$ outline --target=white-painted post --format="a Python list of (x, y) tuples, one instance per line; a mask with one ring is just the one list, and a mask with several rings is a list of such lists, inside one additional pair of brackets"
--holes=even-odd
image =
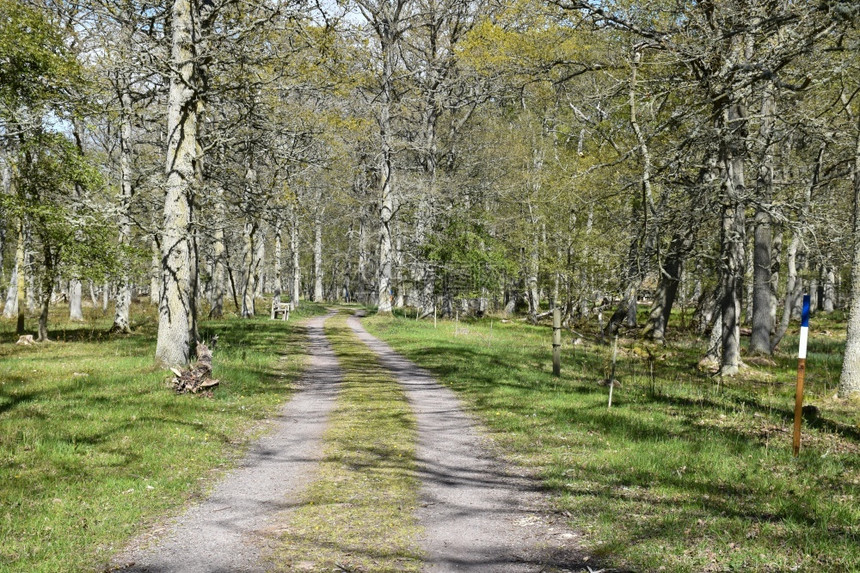
[(793, 445), (793, 454), (795, 458), (799, 455), (802, 416), (803, 396), (803, 391), (806, 363), (809, 324), (810, 306), (810, 295), (806, 294), (803, 298), (802, 320), (800, 330), (798, 360), (798, 370), (796, 388), (795, 413), (794, 420)]

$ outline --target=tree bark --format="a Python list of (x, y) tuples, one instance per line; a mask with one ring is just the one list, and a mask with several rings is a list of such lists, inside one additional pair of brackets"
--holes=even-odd
[(692, 243), (692, 234), (690, 233), (684, 236), (679, 233), (675, 233), (672, 238), (669, 249), (660, 271), (657, 288), (647, 324), (644, 330), (644, 335), (661, 342), (665, 340), (665, 332), (674, 302), (676, 298), (681, 277), (683, 260)]
[(69, 298), (69, 306), (70, 310), (69, 317), (70, 321), (83, 321), (84, 319), (82, 309), (82, 285), (80, 280), (76, 279), (71, 279), (69, 282), (69, 290), (68, 294)]
[(160, 301), (160, 290), (162, 285), (161, 276), (161, 258), (160, 254), (161, 250), (157, 239), (154, 234), (151, 241), (151, 254), (150, 277), (150, 302), (154, 305), (158, 305)]
[(291, 301), (296, 309), (299, 305), (301, 285), (301, 271), (300, 264), (298, 216), (297, 209), (292, 207), (290, 213), (291, 218), (290, 239), (291, 261), (291, 274), (292, 278), (291, 291)]
[[(120, 127), (120, 196), (118, 213), (119, 223), (119, 245), (121, 249), (127, 247), (131, 241), (131, 224), (130, 213), (133, 194), (132, 149), (132, 101), (130, 90), (124, 85), (120, 98), (121, 104)], [(131, 331), (130, 322), (131, 292), (131, 269), (128, 261), (123, 257), (121, 276), (117, 288), (114, 317), (112, 331), (127, 333)]]
[(283, 255), (282, 232), (282, 227), (280, 219), (276, 222), (275, 229), (275, 245), (273, 262), (274, 278), (274, 291), (273, 295), (276, 302), (280, 302), (280, 300), (283, 288), (282, 279), (282, 259)]
[(314, 219), (314, 236), (313, 259), (313, 269), (314, 277), (313, 298), (314, 302), (322, 302), (324, 298), (323, 291), (322, 258), (323, 249), (322, 242), (322, 213), (318, 213)]
[(8, 289), (6, 295), (3, 316), (8, 319), (15, 318), (18, 311), (18, 267), (16, 262), (16, 264), (11, 275)]
[(57, 257), (49, 245), (43, 245), (44, 259), (44, 267), (42, 276), (40, 292), (41, 296), (37, 338), (37, 342), (46, 342), (49, 340), (48, 333), (48, 324), (50, 305), (53, 291), (55, 276), (55, 265)]
[(224, 217), (223, 191), (218, 187), (215, 191), (216, 197), (216, 220), (213, 235), (212, 255), (213, 259), (212, 284), (210, 292), (210, 307), (209, 318), (223, 318), (223, 310), (225, 287), (225, 259), (226, 253), (224, 241)]
[(244, 226), (243, 234), (242, 297), (242, 305), (241, 314), (242, 318), (246, 318), (253, 317), (255, 313), (255, 273), (254, 268), (257, 226), (255, 222), (247, 221)]
[(773, 305), (772, 272), (772, 255), (773, 241), (770, 210), (773, 196), (773, 152), (772, 147), (774, 118), (776, 105), (773, 91), (774, 87), (772, 81), (765, 89), (762, 107), (762, 121), (759, 133), (759, 142), (763, 149), (756, 186), (758, 198), (755, 217), (753, 263), (752, 328), (750, 344), (750, 352), (765, 355), (772, 355), (771, 336), (774, 326), (771, 311)]
[(824, 274), (823, 295), (822, 308), (823, 312), (828, 313), (835, 311), (835, 271), (833, 265), (829, 263), (825, 265)]
[(722, 163), (725, 171), (722, 196), (721, 257), (721, 277), (723, 298), (721, 305), (722, 326), (720, 375), (731, 376), (737, 374), (741, 363), (740, 352), (740, 322), (741, 298), (744, 270), (744, 246), (746, 241), (744, 196), (745, 192), (744, 174), (746, 126), (746, 113), (742, 103), (734, 101), (725, 112), (724, 135), (722, 154)]
[(25, 224), (22, 219), (19, 224), (18, 242), (16, 252), (17, 284), (17, 318), (16, 333), (22, 336), (25, 332), (25, 317), (27, 282), (25, 247)]
[(358, 300), (364, 304), (368, 304), (368, 266), (367, 229), (366, 212), (362, 207), (359, 217), (358, 242), (358, 252), (356, 290)]
[(847, 334), (842, 368), (838, 390), (839, 397), (846, 398), (860, 395), (860, 120), (856, 124), (857, 130), (854, 162), (852, 171), (853, 187), (853, 216), (852, 241), (851, 285), (848, 314)]
[(194, 338), (193, 295), (191, 268), (190, 226), (191, 222), (191, 192), (196, 176), (198, 94), (196, 90), (194, 17), (190, 0), (174, 0), (172, 7), (171, 79), (168, 100), (168, 113), (166, 173), (166, 185), (161, 259), (162, 283), (159, 304), (159, 322), (156, 349), (156, 362), (165, 367), (181, 366), (188, 363), (193, 351)]
[(382, 61), (382, 83), (381, 87), (379, 121), (381, 144), (379, 168), (380, 191), (379, 212), (380, 229), (379, 234), (379, 261), (377, 276), (378, 313), (392, 313), (393, 247), (394, 190), (393, 179), (393, 128), (391, 116), (393, 100), (393, 78), (399, 20), (397, 17), (391, 19), (386, 15), (381, 15), (377, 29), (380, 42)]

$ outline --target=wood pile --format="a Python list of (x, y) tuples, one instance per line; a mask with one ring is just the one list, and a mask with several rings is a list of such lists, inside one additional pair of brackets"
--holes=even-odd
[(211, 390), (219, 384), (219, 380), (211, 378), (212, 370), (212, 352), (203, 342), (197, 342), (197, 362), (189, 368), (181, 370), (172, 367), (171, 370), (175, 375), (173, 382), (174, 389), (178, 394), (191, 393), (193, 394), (204, 393), (211, 396)]

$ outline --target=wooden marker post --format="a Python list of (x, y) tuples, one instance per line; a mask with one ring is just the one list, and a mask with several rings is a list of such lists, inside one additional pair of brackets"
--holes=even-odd
[(553, 375), (556, 377), (560, 377), (561, 367), (561, 314), (559, 308), (553, 308), (553, 329), (552, 336), (553, 358)]
[(795, 413), (794, 420), (793, 445), (793, 454), (795, 458), (799, 455), (802, 416), (803, 396), (803, 391), (806, 363), (809, 324), (810, 306), (810, 295), (806, 294), (803, 298), (802, 319), (800, 331), (798, 360), (798, 370), (796, 388)]

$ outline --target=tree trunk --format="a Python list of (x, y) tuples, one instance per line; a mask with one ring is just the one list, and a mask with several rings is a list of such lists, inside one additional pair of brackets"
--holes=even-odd
[(358, 242), (357, 278), (356, 291), (358, 299), (362, 304), (368, 304), (368, 273), (367, 271), (368, 263), (367, 232), (366, 211), (362, 208), (359, 217)]
[(277, 220), (275, 228), (275, 244), (273, 264), (274, 276), (274, 290), (273, 297), (276, 302), (280, 302), (280, 300), (283, 288), (282, 279), (282, 259), (283, 255), (282, 234), (282, 228), (280, 220)]
[(848, 317), (847, 334), (842, 368), (838, 390), (839, 397), (846, 398), (860, 395), (860, 121), (857, 122), (857, 130), (854, 163), (852, 173), (854, 202), (852, 244), (851, 286), (848, 310)]
[(210, 307), (209, 318), (223, 318), (223, 311), (225, 284), (225, 259), (226, 253), (224, 241), (224, 218), (221, 214), (225, 208), (221, 199), (223, 191), (219, 189), (215, 191), (217, 196), (216, 203), (216, 208), (219, 213), (216, 218), (216, 226), (213, 235), (213, 259), (212, 284), (210, 292)]
[(313, 295), (314, 302), (322, 302), (324, 298), (323, 291), (322, 258), (322, 213), (318, 213), (314, 220), (314, 236), (313, 259), (314, 286)]
[[(120, 137), (120, 176), (121, 182), (118, 215), (119, 221), (119, 245), (121, 249), (127, 247), (131, 241), (131, 227), (130, 210), (134, 191), (133, 186), (132, 159), (132, 102), (131, 95), (128, 89), (123, 89), (121, 96)], [(131, 272), (129, 261), (124, 257), (122, 263), (122, 270), (116, 293), (115, 310), (112, 331), (127, 333), (131, 331), (130, 322), (131, 292)]]
[(822, 306), (823, 312), (828, 313), (835, 311), (835, 271), (833, 265), (829, 263), (825, 266), (824, 273), (823, 296)]
[(806, 213), (810, 204), (813, 190), (818, 186), (825, 148), (823, 144), (819, 150), (810, 183), (807, 187), (803, 205), (801, 207), (788, 249), (786, 262), (787, 270), (785, 299), (782, 317), (771, 342), (772, 351), (776, 349), (787, 331), (792, 316), (802, 298), (802, 282), (798, 276), (798, 260), (801, 256), (802, 237), (806, 223)]
[(16, 263), (11, 276), (6, 296), (3, 316), (8, 319), (15, 318), (18, 311), (18, 267)]
[(722, 196), (721, 261), (721, 277), (723, 298), (721, 305), (722, 326), (720, 375), (731, 376), (737, 374), (741, 363), (740, 352), (740, 316), (744, 269), (744, 246), (746, 241), (744, 196), (745, 192), (744, 177), (746, 114), (742, 104), (734, 101), (726, 111), (726, 115), (722, 162), (725, 171)]
[(241, 314), (242, 318), (249, 318), (254, 316), (255, 312), (255, 271), (254, 267), (255, 257), (255, 247), (257, 228), (256, 223), (248, 221), (244, 226), (243, 237), (242, 296), (242, 305)]
[(191, 247), (190, 243), (191, 191), (196, 175), (197, 100), (199, 95), (195, 90), (198, 77), (195, 71), (194, 19), (190, 0), (174, 0), (172, 7), (171, 79), (168, 100), (168, 115), (165, 201), (161, 260), (162, 278), (156, 351), (156, 361), (164, 367), (186, 365), (192, 355), (193, 333), (193, 289), (191, 283)]
[(381, 29), (380, 44), (382, 55), (382, 92), (380, 98), (380, 112), (379, 121), (381, 140), (381, 148), (379, 169), (380, 191), (379, 214), (380, 229), (379, 233), (379, 261), (377, 277), (378, 313), (392, 313), (393, 232), (394, 202), (393, 174), (393, 128), (391, 118), (391, 109), (393, 101), (393, 76), (396, 45), (394, 36), (395, 30), (391, 29), (392, 22), (387, 22)]
[(774, 305), (771, 273), (773, 241), (770, 210), (773, 196), (773, 154), (772, 147), (775, 106), (774, 87), (771, 82), (765, 89), (762, 107), (762, 121), (759, 132), (759, 143), (762, 147), (763, 154), (758, 173), (757, 186), (758, 201), (755, 216), (753, 261), (752, 310), (752, 329), (749, 352), (766, 355), (772, 354), (771, 335), (774, 328), (771, 310)]
[(39, 317), (38, 326), (37, 341), (46, 343), (49, 339), (48, 334), (48, 322), (51, 298), (52, 298), (55, 276), (55, 262), (56, 258), (55, 254), (49, 246), (45, 245), (43, 248), (44, 252), (44, 267), (42, 276), (40, 293), (41, 297), (40, 305), (41, 309)]
[(291, 301), (296, 309), (299, 305), (301, 285), (301, 272), (300, 265), (298, 215), (296, 208), (294, 206), (291, 210), (290, 247), (291, 251), (291, 273), (292, 277), (291, 294)]
[(644, 334), (653, 339), (661, 342), (665, 340), (665, 332), (674, 302), (677, 294), (681, 276), (683, 259), (692, 242), (692, 233), (686, 236), (676, 233), (672, 238), (669, 249), (660, 272), (657, 288)]
[(70, 321), (83, 321), (84, 319), (82, 309), (82, 285), (79, 279), (71, 279), (69, 282), (69, 290), (68, 294), (69, 298), (69, 306), (70, 310), (69, 317)]
[(266, 236), (263, 228), (257, 234), (256, 243), (254, 251), (254, 274), (255, 278), (254, 283), (255, 284), (254, 295), (255, 299), (263, 298), (266, 280), (265, 270)]
[(22, 336), (25, 332), (25, 308), (26, 303), (25, 299), (26, 295), (27, 287), (25, 247), (25, 224), (22, 220), (19, 224), (19, 230), (17, 247), (16, 251), (17, 285), (17, 320), (16, 333)]
[[(150, 300), (151, 304), (158, 305), (160, 301), (160, 289), (162, 285), (161, 278), (161, 261), (159, 244), (157, 239), (154, 235), (151, 241), (151, 255), (150, 278)], [(96, 304), (94, 300), (94, 305)]]

